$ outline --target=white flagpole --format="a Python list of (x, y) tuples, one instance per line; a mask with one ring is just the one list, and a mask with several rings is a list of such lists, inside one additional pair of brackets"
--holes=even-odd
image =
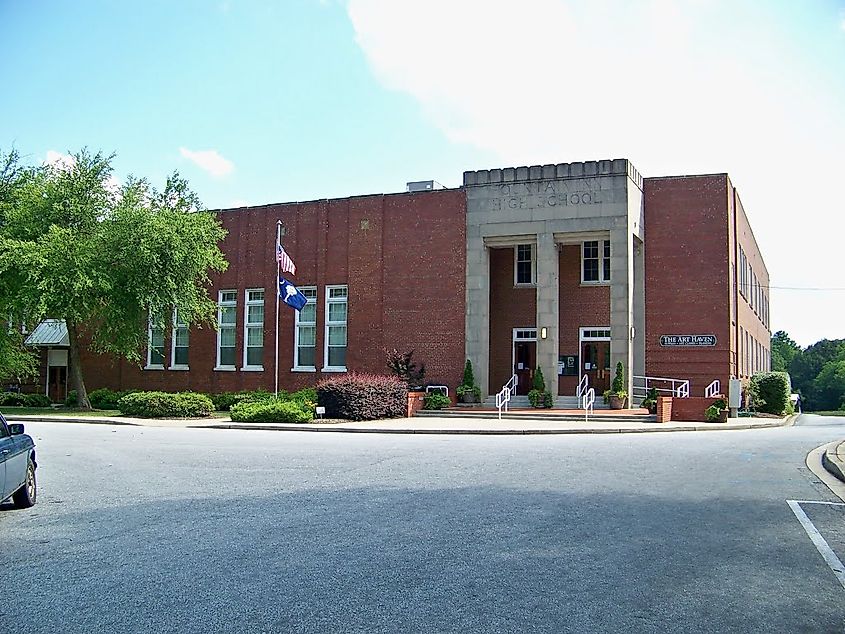
[(279, 364), (278, 360), (279, 356), (278, 340), (279, 338), (279, 303), (280, 299), (279, 288), (280, 266), (278, 255), (278, 250), (281, 243), (281, 229), (282, 223), (279, 219), (277, 222), (277, 242), (274, 256), (277, 264), (277, 275), (274, 283), (276, 303), (275, 304), (275, 354), (274, 371), (275, 377), (274, 396), (278, 397), (279, 372), (278, 368)]

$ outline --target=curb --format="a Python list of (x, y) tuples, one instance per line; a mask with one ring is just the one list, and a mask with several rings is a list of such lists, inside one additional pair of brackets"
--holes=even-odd
[[(707, 431), (728, 431), (762, 429), (788, 426), (794, 422), (795, 417), (787, 417), (783, 419), (771, 419), (771, 422), (737, 423), (706, 423), (671, 426), (621, 427), (520, 428), (506, 428), (494, 429), (479, 427), (462, 428), (364, 427), (340, 427), (332, 425), (254, 424), (234, 424), (230, 422), (185, 425), (183, 420), (173, 421), (173, 425), (145, 425), (144, 421), (139, 419), (128, 420), (111, 417), (96, 418), (92, 417), (54, 417), (21, 415), (6, 418), (10, 421), (20, 422), (73, 423), (82, 424), (135, 426), (139, 427), (152, 426), (156, 427), (260, 431), (286, 431), (364, 434), (451, 435), (544, 435), (656, 433)], [(156, 419), (158, 423), (168, 422)]]
[(826, 470), (841, 481), (845, 483), (845, 463), (839, 458), (840, 448), (845, 447), (845, 440), (828, 446), (822, 454), (821, 458), (822, 464)]

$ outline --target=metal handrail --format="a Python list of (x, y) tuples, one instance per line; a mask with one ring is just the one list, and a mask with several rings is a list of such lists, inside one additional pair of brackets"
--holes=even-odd
[(502, 409), (507, 412), (508, 410), (508, 403), (510, 402), (512, 394), (516, 391), (516, 386), (518, 382), (517, 375), (514, 373), (496, 396), (496, 404), (498, 411), (498, 418), (501, 419)]
[[(689, 398), (689, 380), (661, 377), (633, 376), (633, 399), (644, 398), (648, 397), (648, 392), (653, 389), (659, 394), (671, 396), (678, 398)], [(655, 383), (660, 384), (664, 384), (662, 386), (654, 385)], [(637, 385), (638, 380), (643, 385)]]
[(586, 392), (581, 398), (582, 407), (585, 411), (585, 423), (588, 419), (588, 414), (594, 411), (595, 393), (594, 388), (589, 388)]
[(711, 398), (721, 393), (720, 386), (720, 382), (718, 379), (714, 379), (706, 388), (704, 393), (705, 397)]
[(588, 387), (589, 383), (589, 376), (585, 373), (580, 380), (578, 385), (576, 389), (576, 397), (581, 398), (585, 393)]

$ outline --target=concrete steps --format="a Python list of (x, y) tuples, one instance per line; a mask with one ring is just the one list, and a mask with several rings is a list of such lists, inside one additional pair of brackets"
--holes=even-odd
[[(553, 408), (567, 410), (577, 410), (581, 409), (580, 400), (575, 396), (558, 396), (555, 401)], [(530, 408), (531, 406), (528, 400), (528, 396), (512, 396), (509, 406), (510, 409), (519, 408)], [(597, 396), (594, 406), (594, 410), (605, 409), (609, 409), (600, 396)], [(495, 396), (490, 396), (481, 405), (486, 408), (496, 408)]]

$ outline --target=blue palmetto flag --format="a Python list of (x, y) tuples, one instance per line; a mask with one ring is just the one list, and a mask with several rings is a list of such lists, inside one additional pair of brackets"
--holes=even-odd
[(307, 299), (291, 282), (280, 276), (279, 279), (279, 297), (288, 305), (299, 311), (306, 305)]

